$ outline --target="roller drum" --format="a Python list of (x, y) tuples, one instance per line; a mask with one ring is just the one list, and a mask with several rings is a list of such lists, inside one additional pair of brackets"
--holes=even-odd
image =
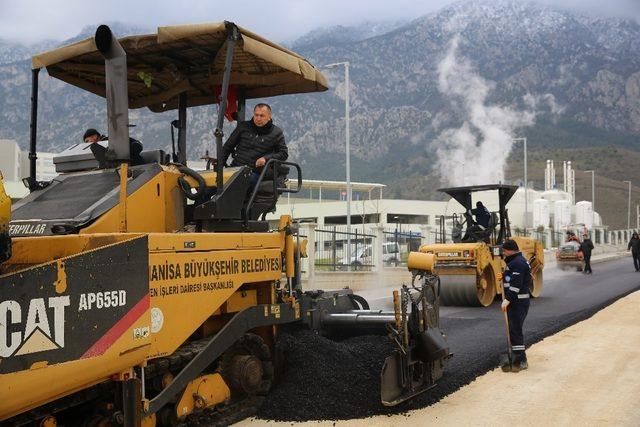
[(441, 287), (440, 300), (443, 305), (452, 306), (482, 306), (481, 302), (478, 296), (477, 279), (474, 269), (473, 274), (459, 275), (441, 275), (440, 278)]

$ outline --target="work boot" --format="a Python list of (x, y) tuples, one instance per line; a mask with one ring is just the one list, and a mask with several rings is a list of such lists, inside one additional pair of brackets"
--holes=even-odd
[(500, 366), (503, 372), (511, 372), (512, 370), (513, 364), (513, 360), (511, 360), (509, 356), (510, 356), (509, 353), (504, 353), (500, 354)]
[(514, 366), (517, 366), (517, 371), (524, 370), (528, 369), (528, 362), (526, 356), (526, 354), (522, 353), (523, 354), (518, 354), (514, 355)]

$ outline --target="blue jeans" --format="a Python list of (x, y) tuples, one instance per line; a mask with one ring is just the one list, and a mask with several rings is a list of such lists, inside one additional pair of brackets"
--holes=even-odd
[(250, 180), (251, 186), (253, 189), (256, 185), (258, 181), (260, 174), (260, 173), (254, 171), (251, 173)]

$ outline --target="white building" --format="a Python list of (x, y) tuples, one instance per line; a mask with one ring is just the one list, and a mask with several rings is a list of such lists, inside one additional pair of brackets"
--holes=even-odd
[[(5, 188), (9, 196), (14, 199), (18, 199), (27, 195), (28, 191), (22, 182), (22, 179), (28, 177), (30, 172), (29, 164), (28, 151), (21, 151), (15, 140), (0, 140), (0, 170), (3, 175)], [(42, 152), (37, 152), (36, 169), (36, 180), (41, 181), (49, 181), (57, 176), (53, 162), (54, 153)]]
[(3, 174), (4, 180), (11, 181), (19, 181), (21, 178), (20, 170), (21, 164), (21, 159), (19, 147), (14, 140), (0, 139), (0, 170)]
[[(443, 214), (447, 203), (443, 201), (383, 199), (382, 194), (385, 185), (372, 183), (352, 183), (352, 189), (351, 222), (352, 226), (360, 228), (364, 225), (378, 225), (390, 228), (398, 226), (402, 232), (421, 232), (421, 227), (426, 225), (433, 228), (437, 226), (436, 217)], [(282, 215), (289, 215), (302, 222), (310, 222), (317, 223), (319, 228), (331, 226), (345, 226), (347, 216), (347, 206), (345, 200), (334, 200), (325, 198), (328, 194), (335, 193), (341, 194), (346, 191), (346, 182), (336, 181), (303, 180), (303, 188), (310, 191), (309, 198), (281, 195), (275, 213), (267, 216), (268, 220), (275, 221)]]

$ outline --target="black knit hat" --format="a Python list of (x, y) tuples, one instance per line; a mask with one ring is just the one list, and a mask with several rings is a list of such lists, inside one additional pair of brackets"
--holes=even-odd
[(519, 248), (517, 244), (514, 240), (508, 239), (507, 241), (506, 239), (502, 246), (503, 250), (519, 251)]
[(96, 129), (90, 128), (86, 130), (83, 137), (83, 140), (90, 136), (97, 135), (97, 136), (101, 136), (99, 132)]

